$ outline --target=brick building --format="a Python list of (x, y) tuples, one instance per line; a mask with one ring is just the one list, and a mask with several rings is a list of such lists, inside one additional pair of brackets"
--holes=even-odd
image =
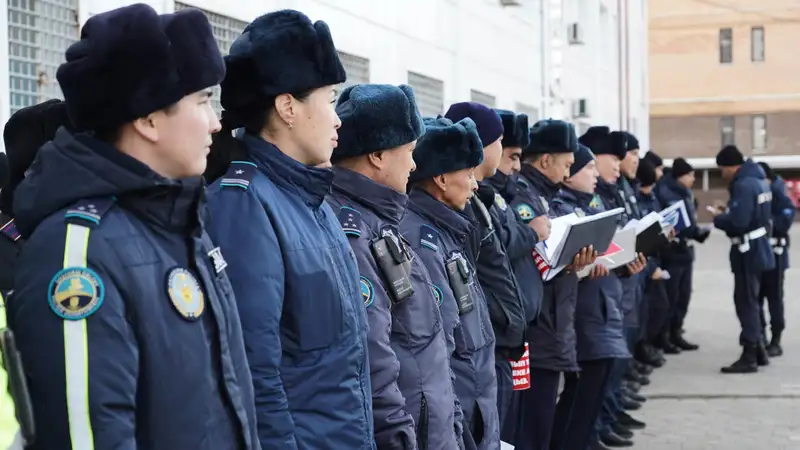
[(697, 197), (702, 204), (726, 196), (723, 184), (716, 173), (713, 157), (722, 146), (733, 143), (748, 156), (766, 161), (787, 179), (800, 178), (800, 152), (800, 60), (795, 53), (800, 37), (800, 2), (789, 0), (669, 0), (649, 3), (650, 146), (664, 158), (687, 157), (698, 171)]

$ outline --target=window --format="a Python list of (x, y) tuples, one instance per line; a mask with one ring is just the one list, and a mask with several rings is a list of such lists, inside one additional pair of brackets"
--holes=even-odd
[(753, 153), (765, 153), (767, 149), (767, 140), (766, 119), (766, 115), (754, 115), (752, 118), (752, 143)]
[(720, 118), (721, 146), (723, 147), (729, 145), (735, 145), (735, 120), (733, 116), (724, 116)]
[(346, 73), (347, 79), (342, 85), (338, 87), (339, 92), (340, 92), (349, 86), (357, 84), (369, 83), (370, 79), (370, 67), (368, 59), (349, 54), (338, 50), (338, 54)]
[(443, 81), (413, 72), (408, 72), (408, 84), (413, 88), (419, 109), (422, 116), (429, 117), (435, 117), (443, 113), (444, 105), (443, 97), (444, 89), (444, 85)]
[(494, 96), (477, 90), (471, 90), (471, 101), (479, 103), (491, 108), (495, 107), (496, 100)]
[(732, 36), (732, 28), (724, 28), (719, 30), (719, 59), (720, 63), (731, 63), (733, 58), (733, 52), (732, 45), (733, 47)]
[(78, 0), (11, 0), (6, 3), (8, 8), (9, 88), (10, 114), (22, 108), (54, 98), (62, 98), (62, 93), (56, 79), (57, 68), (64, 60), (67, 47), (78, 40), (79, 35), (78, 12)]
[(763, 26), (751, 27), (751, 60), (754, 62), (761, 62), (765, 60), (765, 34)]
[(539, 120), (539, 112), (538, 108), (522, 103), (518, 102), (515, 105), (515, 112), (518, 114), (526, 114), (528, 117), (528, 121), (529, 127)]
[[(211, 25), (213, 34), (220, 50), (223, 55), (227, 55), (233, 42), (240, 36), (247, 24), (246, 22), (233, 18), (201, 9), (184, 3), (175, 2), (175, 11), (190, 8), (200, 9), (207, 17)], [(212, 89), (213, 95), (211, 100), (212, 106), (217, 113), (221, 113), (222, 107), (220, 101), (221, 89), (217, 86)]]

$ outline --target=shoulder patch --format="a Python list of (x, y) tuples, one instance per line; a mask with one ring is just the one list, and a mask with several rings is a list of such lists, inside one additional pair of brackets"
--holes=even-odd
[(192, 321), (196, 320), (203, 314), (205, 301), (203, 292), (199, 283), (192, 273), (186, 269), (179, 267), (175, 267), (167, 273), (167, 289), (168, 295), (173, 305), (179, 314), (186, 319)]
[(515, 209), (518, 215), (523, 221), (527, 222), (531, 221), (534, 217), (534, 212), (533, 208), (529, 205), (525, 203), (519, 203)]
[(360, 237), (361, 235), (361, 227), (362, 221), (361, 212), (349, 206), (342, 206), (338, 214), (339, 221), (344, 233), (349, 236)]
[(439, 234), (437, 230), (427, 224), (423, 224), (420, 229), (420, 246), (427, 248), (434, 251), (438, 252)]
[(102, 304), (104, 297), (104, 286), (99, 276), (92, 269), (81, 267), (68, 267), (57, 272), (49, 284), (49, 300), (50, 306), (54, 313), (63, 319), (76, 321), (84, 319), (90, 316), (98, 310)]
[(19, 240), (21, 236), (16, 226), (14, 218), (7, 217), (3, 217), (8, 219), (5, 222), (0, 228), (0, 233), (5, 236), (12, 241), (15, 242)]
[(504, 212), (507, 208), (507, 204), (504, 198), (499, 193), (495, 193), (495, 197), (494, 199), (495, 205), (497, 205)]
[(67, 222), (86, 226), (95, 227), (101, 223), (102, 218), (115, 203), (115, 198), (109, 197), (107, 198), (89, 199), (81, 200), (76, 203), (66, 210), (64, 217)]
[(368, 307), (372, 305), (374, 300), (374, 288), (372, 282), (367, 278), (361, 275), (360, 280), (360, 287), (362, 298), (364, 302), (365, 307)]
[(602, 201), (599, 196), (600, 195), (595, 194), (589, 204), (590, 207), (595, 208), (601, 208), (603, 205)]
[(431, 288), (434, 298), (439, 306), (441, 306), (443, 302), (443, 295), (442, 291), (437, 285), (433, 284), (432, 283)]
[(255, 175), (257, 170), (257, 164), (247, 161), (236, 160), (238, 161), (232, 161), (228, 170), (220, 180), (220, 186), (225, 187), (236, 187), (245, 190), (249, 189), (250, 183), (252, 179)]

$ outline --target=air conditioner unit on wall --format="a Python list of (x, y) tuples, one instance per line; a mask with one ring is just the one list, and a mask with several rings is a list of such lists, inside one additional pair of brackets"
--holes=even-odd
[(500, 0), (500, 4), (505, 7), (506, 6), (521, 6), (521, 0)]
[(568, 25), (568, 41), (570, 45), (579, 45), (584, 43), (583, 38), (583, 30), (579, 23), (572, 23)]
[(572, 101), (572, 114), (573, 118), (585, 118), (589, 117), (589, 113), (588, 100), (586, 99), (577, 99)]

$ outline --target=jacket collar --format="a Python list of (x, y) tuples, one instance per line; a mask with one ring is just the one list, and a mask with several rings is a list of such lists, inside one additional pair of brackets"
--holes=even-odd
[(335, 167), (333, 171), (335, 175), (333, 182), (333, 190), (340, 192), (353, 202), (364, 206), (384, 221), (396, 227), (405, 214), (408, 202), (408, 196), (389, 187), (378, 183), (359, 173), (340, 167)]

